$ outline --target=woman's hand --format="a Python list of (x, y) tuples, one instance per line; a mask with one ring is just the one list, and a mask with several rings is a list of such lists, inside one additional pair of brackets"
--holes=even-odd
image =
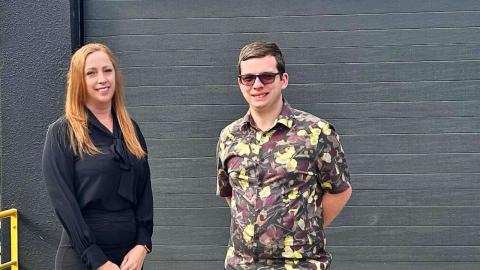
[(146, 248), (142, 245), (136, 245), (135, 247), (130, 250), (124, 258), (120, 266), (120, 270), (141, 270), (143, 265), (144, 260), (147, 253)]
[(118, 270), (120, 269), (119, 266), (118, 266), (110, 261), (107, 261), (106, 263), (102, 265), (98, 268), (96, 269), (99, 270)]

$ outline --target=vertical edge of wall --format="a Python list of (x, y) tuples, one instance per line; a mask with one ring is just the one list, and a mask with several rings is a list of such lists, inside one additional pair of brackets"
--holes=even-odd
[[(61, 115), (63, 105), (65, 76), (72, 47), (70, 15), (70, 2), (52, 1), (26, 1), (6, 0), (0, 2), (0, 102), (1, 189), (1, 209), (17, 208), (19, 212), (19, 260), (21, 269), (53, 269), (55, 252), (58, 244), (60, 227), (51, 208), (41, 171), (41, 157), (46, 130), (49, 124)], [(4, 261), (9, 258), (9, 230), (2, 229), (2, 248)]]
[(83, 11), (83, 1), (79, 0), (70, 0), (70, 19), (71, 41), (71, 47), (72, 53), (74, 52), (84, 44), (84, 25), (83, 20), (84, 22)]

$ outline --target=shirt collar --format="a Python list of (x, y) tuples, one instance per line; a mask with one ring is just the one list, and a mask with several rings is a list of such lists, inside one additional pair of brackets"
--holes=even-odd
[(106, 134), (114, 137), (118, 137), (119, 126), (118, 122), (116, 118), (115, 112), (112, 107), (113, 125), (113, 133), (111, 132), (102, 124), (100, 122), (92, 112), (85, 106), (85, 110), (87, 111), (88, 119), (88, 124), (90, 124), (94, 126), (101, 131)]
[[(277, 124), (281, 124), (285, 126), (290, 129), (293, 125), (295, 120), (294, 115), (292, 111), (292, 108), (288, 103), (285, 98), (282, 99), (283, 103), (282, 108), (280, 113), (276, 119), (275, 120), (273, 126), (274, 128)], [(254, 126), (254, 122), (250, 112), (249, 110), (243, 118), (241, 124), (242, 130), (247, 130), (250, 126)]]
[(117, 121), (115, 112), (112, 108), (113, 124), (113, 133), (108, 130), (95, 116), (88, 108), (86, 108), (88, 115), (88, 124), (93, 126), (101, 132), (108, 136), (109, 140), (111, 139), (111, 144), (109, 148), (115, 160), (119, 162), (120, 168), (124, 170), (130, 170), (131, 166), (131, 160), (130, 154), (122, 136), (118, 121)]

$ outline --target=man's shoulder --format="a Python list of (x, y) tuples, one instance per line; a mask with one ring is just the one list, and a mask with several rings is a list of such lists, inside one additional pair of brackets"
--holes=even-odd
[(225, 137), (229, 134), (235, 134), (242, 130), (241, 129), (244, 123), (244, 118), (242, 117), (232, 122), (223, 128), (221, 132), (220, 133), (220, 139), (225, 139)]
[(295, 120), (295, 125), (296, 123), (297, 128), (322, 128), (326, 126), (332, 129), (333, 129), (333, 125), (326, 120), (319, 117), (311, 113), (300, 110), (293, 108), (291, 108), (292, 113)]

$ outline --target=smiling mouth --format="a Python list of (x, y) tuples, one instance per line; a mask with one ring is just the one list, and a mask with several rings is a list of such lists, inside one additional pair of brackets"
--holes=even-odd
[(96, 91), (101, 92), (107, 92), (109, 89), (109, 87), (103, 87), (101, 88), (97, 88)]
[(262, 98), (268, 95), (268, 93), (261, 93), (263, 94), (259, 94), (251, 95), (255, 98)]

